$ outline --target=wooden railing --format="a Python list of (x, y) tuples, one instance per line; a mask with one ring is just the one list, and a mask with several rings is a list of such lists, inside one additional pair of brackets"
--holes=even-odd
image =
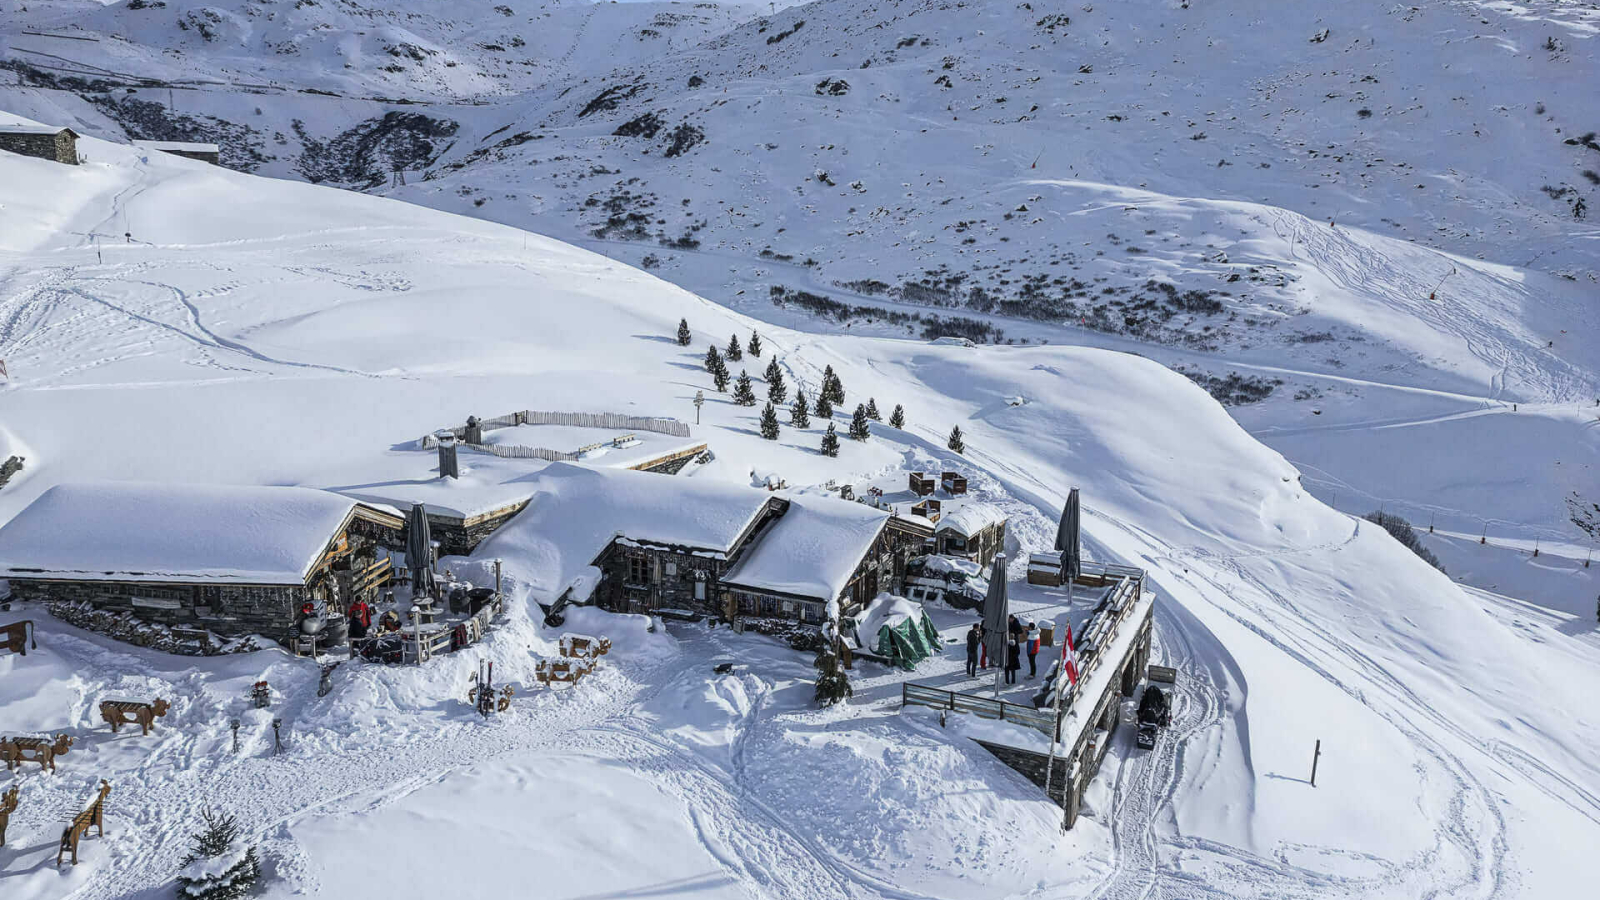
[(983, 718), (994, 719), (1025, 725), (1049, 734), (1051, 730), (1052, 717), (1049, 711), (1034, 709), (1030, 707), (968, 694), (943, 690), (913, 683), (903, 683), (902, 688), (902, 705), (920, 705), (940, 709), (973, 714)]

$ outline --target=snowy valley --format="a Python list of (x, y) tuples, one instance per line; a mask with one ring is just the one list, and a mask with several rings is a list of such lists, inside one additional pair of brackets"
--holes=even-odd
[[(0, 618), (34, 620), (37, 648), (0, 656), (0, 733), (74, 737), (54, 774), (30, 763), (0, 778), (21, 797), (0, 850), (0, 892), (9, 898), (169, 896), (202, 809), (231, 813), (261, 857), (264, 896), (390, 896), (685, 896), (778, 898), (1563, 897), (1593, 881), (1600, 822), (1594, 548), (1600, 517), (1600, 233), (1582, 211), (1600, 200), (1595, 38), (1600, 10), (1582, 4), (1441, 2), (1377, 9), (1141, 0), (1123, 5), (825, 1), (797, 6), (682, 3), (61, 2), (19, 4), (0, 36), (0, 122), (72, 127), (81, 165), (0, 152), (0, 457), (23, 461), (0, 485), (0, 538), (57, 484), (112, 481), (316, 488), (403, 513), (407, 497), (462, 516), (532, 493), (528, 508), (469, 552), (443, 553), (438, 567), (481, 586), (503, 577), (505, 610), (483, 640), (418, 666), (343, 661), (323, 695), (316, 663), (276, 647), (208, 657), (175, 656), (69, 624), (28, 598)], [(962, 472), (971, 501), (1001, 513), (1013, 610), (1046, 621), (1082, 621), (1084, 602), (1028, 583), (1029, 555), (1051, 549), (1068, 489), (1081, 487), (1086, 557), (1143, 570), (1154, 604), (1153, 662), (1177, 669), (1171, 724), (1151, 751), (1117, 730), (1071, 831), (1040, 788), (977, 743), (1020, 728), (901, 704), (907, 681), (977, 694), (957, 644), (977, 613), (928, 601), (944, 650), (910, 672), (858, 658), (849, 702), (818, 708), (811, 654), (768, 634), (575, 604), (546, 619), (562, 589), (604, 578), (574, 552), (610, 536), (595, 507), (546, 507), (562, 467), (614, 466), (704, 443), (681, 472), (621, 476), (734, 504), (784, 498), (790, 523), (840, 488), (901, 490), (911, 473)], [(679, 419), (691, 435), (611, 441), (515, 425), (460, 449), (461, 478), (445, 479), (424, 434), (512, 410), (572, 410)], [(847, 396), (831, 413), (763, 435), (769, 364), (814, 402), (830, 369)], [(576, 685), (537, 683), (567, 631), (607, 637), (612, 651)], [(89, 832), (79, 865), (55, 865), (58, 834), (106, 778), (105, 838)], [(764, 352), (726, 361), (756, 385), (750, 407), (716, 387), (706, 353), (759, 334)], [(148, 736), (101, 723), (100, 701), (162, 697), (172, 706)], [(485, 719), (464, 698), (487, 660), (516, 697)], [(128, 145), (129, 138), (218, 142), (222, 168)], [(1362, 516), (1378, 510), (1408, 518), (1441, 572)], [(852, 409), (868, 400), (906, 419), (851, 441)], [(580, 460), (517, 457), (514, 446), (542, 440)], [(629, 502), (667, 519), (670, 495)], [(268, 709), (247, 702), (257, 681), (271, 685)], [(831, 422), (839, 455), (817, 452)], [(1038, 679), (1004, 693), (1025, 705)]]

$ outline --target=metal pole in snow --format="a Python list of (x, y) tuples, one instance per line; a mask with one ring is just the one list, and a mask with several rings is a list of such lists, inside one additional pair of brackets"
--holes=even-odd
[(1316, 776), (1319, 758), (1320, 758), (1320, 739), (1318, 739), (1315, 745), (1312, 769), (1310, 783), (1312, 787), (1316, 787)]
[[(1053, 768), (1061, 721), (1061, 709), (1064, 691), (1061, 685), (1061, 678), (1065, 675), (1066, 645), (1067, 638), (1064, 633), (1061, 637), (1063, 649), (1057, 672), (1055, 694), (1052, 713), (1053, 721), (1052, 739), (1048, 761), (1045, 788), (1047, 799), (1049, 799), (1053, 773)], [(1070, 628), (1070, 612), (1073, 596), (1074, 578), (1068, 577), (1068, 611)]]

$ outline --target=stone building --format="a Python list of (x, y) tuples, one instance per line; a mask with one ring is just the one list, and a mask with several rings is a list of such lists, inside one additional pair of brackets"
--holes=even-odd
[(220, 147), (213, 143), (205, 143), (173, 141), (136, 140), (132, 143), (137, 148), (157, 151), (220, 166)]
[(388, 564), (378, 550), (402, 548), (403, 519), (396, 511), (358, 502), (333, 493), (302, 488), (155, 484), (106, 482), (61, 484), (49, 489), (0, 530), (0, 578), (8, 579), (14, 596), (24, 600), (81, 602), (168, 625), (201, 628), (226, 636), (261, 634), (277, 640), (287, 636), (303, 603), (344, 607), (359, 593), (374, 594), (379, 580), (369, 576)]
[(70, 129), (62, 127), (37, 125), (0, 125), (0, 150), (8, 151), (22, 155), (75, 165), (80, 161), (75, 145), (79, 135)]

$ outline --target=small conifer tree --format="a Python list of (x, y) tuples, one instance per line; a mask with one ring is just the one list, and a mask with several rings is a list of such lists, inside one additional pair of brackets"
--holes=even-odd
[(947, 445), (949, 449), (959, 454), (964, 453), (965, 447), (962, 431), (957, 424), (952, 428)]
[(734, 401), (741, 406), (755, 406), (756, 400), (750, 379), (746, 371), (742, 370), (736, 382), (733, 397)]
[(232, 900), (246, 896), (260, 877), (261, 872), (255, 846), (240, 848), (234, 846), (239, 836), (239, 829), (233, 817), (202, 809), (201, 815), (204, 828), (194, 835), (192, 848), (183, 860), (176, 879), (178, 896), (187, 900)]
[(720, 367), (712, 374), (717, 392), (727, 392), (730, 377), (729, 373), (725, 365)]
[(823, 707), (831, 706), (843, 701), (853, 695), (853, 689), (843, 668), (834, 642), (829, 641), (819, 650), (814, 662), (814, 666), (818, 674), (815, 686), (815, 700)]
[(743, 355), (743, 351), (736, 335), (732, 335), (725, 354), (728, 360), (733, 361), (740, 361)]
[(825, 389), (819, 396), (813, 409), (817, 417), (825, 419), (831, 418), (833, 414), (833, 407), (828, 394)]
[(677, 343), (681, 346), (687, 346), (691, 343), (692, 335), (686, 320), (686, 318), (680, 320), (677, 332)]
[(748, 344), (748, 349), (751, 355), (757, 358), (761, 357), (762, 353), (762, 343), (757, 333), (753, 331)]
[(831, 458), (839, 455), (839, 441), (836, 433), (834, 424), (830, 421), (822, 439), (820, 449), (821, 454)]
[(896, 404), (890, 416), (889, 424), (896, 429), (903, 429), (905, 424), (905, 417), (903, 408), (900, 404)]
[(868, 439), (870, 432), (869, 420), (864, 405), (858, 404), (852, 418), (849, 430), (849, 435), (852, 440), (863, 441)]
[(824, 377), (826, 390), (832, 403), (836, 405), (843, 404), (846, 396), (841, 381), (837, 375), (827, 371)]
[(778, 440), (780, 427), (775, 408), (770, 400), (764, 407), (760, 421), (760, 430), (762, 437), (768, 440)]
[(791, 412), (791, 427), (804, 428), (809, 427), (810, 422), (808, 402), (803, 390), (797, 390), (795, 402)]
[(781, 370), (773, 371), (769, 369), (768, 386), (769, 399), (775, 403), (781, 404), (787, 400), (787, 386), (782, 374)]
[(875, 398), (869, 398), (865, 411), (868, 418), (874, 421), (881, 421), (881, 416), (875, 402)]
[(710, 374), (715, 375), (717, 371), (725, 365), (722, 356), (715, 345), (711, 345), (707, 352), (704, 361), (705, 370)]

